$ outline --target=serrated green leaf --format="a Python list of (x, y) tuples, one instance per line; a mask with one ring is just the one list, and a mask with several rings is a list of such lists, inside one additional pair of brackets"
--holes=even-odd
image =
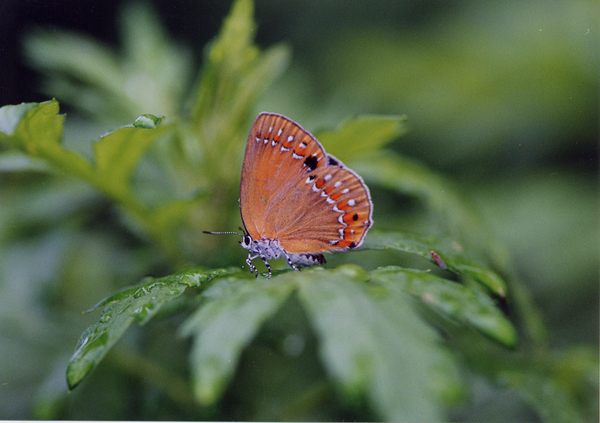
[(239, 83), (236, 94), (232, 99), (231, 111), (234, 116), (240, 116), (252, 106), (259, 94), (265, 90), (274, 80), (282, 74), (289, 64), (290, 58), (290, 49), (285, 45), (276, 45), (264, 51), (253, 63), (253, 66), (246, 69)]
[(327, 146), (327, 151), (342, 161), (347, 161), (362, 154), (375, 151), (402, 135), (406, 132), (406, 116), (388, 116), (375, 115), (371, 116), (358, 116), (347, 120), (334, 130), (320, 131), (315, 135), (323, 144)]
[[(404, 194), (419, 196), (430, 202), (438, 210), (449, 206), (462, 211), (462, 205), (456, 205), (458, 198), (449, 198), (453, 193), (447, 191), (447, 184), (442, 178), (418, 162), (399, 155), (391, 151), (380, 151), (368, 155), (355, 166), (356, 170), (364, 177), (374, 181), (382, 186), (392, 189)], [(446, 204), (451, 199), (452, 203)]]
[[(0, 116), (4, 118), (4, 129), (13, 130), (11, 136), (0, 131), (0, 142), (4, 142), (10, 147), (18, 149), (33, 158), (42, 159), (65, 174), (81, 178), (91, 184), (136, 217), (137, 223), (172, 257), (176, 256), (172, 235), (169, 231), (176, 222), (167, 221), (164, 211), (170, 211), (172, 216), (179, 211), (179, 218), (184, 211), (182, 202), (172, 207), (168, 205), (161, 207), (155, 212), (140, 204), (131, 192), (130, 177), (142, 156), (156, 139), (172, 129), (172, 125), (162, 125), (150, 128), (146, 127), (160, 124), (162, 119), (151, 115), (143, 115), (147, 122), (141, 127), (130, 126), (118, 129), (106, 135), (94, 145), (95, 157), (95, 166), (78, 154), (63, 147), (61, 142), (64, 116), (58, 116), (58, 103), (54, 100), (44, 103), (8, 107)], [(152, 220), (155, 218), (163, 218), (160, 222)]]
[(366, 284), (369, 274), (353, 266), (345, 266), (332, 271), (318, 271), (295, 274), (299, 288), (299, 298), (320, 339), (320, 352), (327, 370), (338, 384), (350, 404), (366, 395), (377, 413), (386, 421), (440, 421), (444, 419), (434, 387), (438, 382), (439, 372), (452, 369), (453, 363), (439, 345), (439, 338), (433, 329), (422, 322), (412, 307), (410, 298), (397, 291), (383, 290), (379, 287)]
[(59, 115), (59, 103), (55, 100), (41, 103), (27, 112), (17, 127), (13, 134), (15, 138), (19, 140), (19, 147), (32, 156), (42, 156), (47, 155), (49, 149), (60, 147), (64, 119), (65, 115)]
[(11, 134), (0, 132), (0, 139), (12, 148), (16, 148), (31, 156), (45, 159), (55, 166), (80, 177), (90, 178), (91, 172), (91, 166), (83, 157), (76, 153), (66, 149), (61, 145), (64, 115), (58, 115), (59, 105), (56, 99), (41, 103), (29, 103), (16, 106), (4, 106), (4, 125), (7, 130), (12, 130)]
[(517, 334), (514, 327), (488, 296), (474, 290), (467, 286), (438, 277), (430, 273), (391, 266), (371, 272), (371, 276), (376, 280), (403, 289), (421, 300), (425, 306), (446, 318), (458, 323), (471, 326), (484, 333), (493, 339), (509, 347), (515, 346), (517, 342)]
[(239, 269), (220, 269), (208, 271), (201, 269), (188, 269), (160, 279), (148, 278), (138, 285), (120, 292), (107, 298), (96, 305), (93, 309), (104, 306), (100, 320), (86, 329), (79, 340), (76, 349), (67, 366), (67, 382), (71, 390), (88, 374), (92, 371), (106, 354), (121, 337), (127, 328), (135, 321), (140, 325), (144, 324), (157, 314), (163, 307), (177, 298), (189, 287), (199, 287), (215, 279), (239, 272)]
[(222, 279), (201, 294), (206, 299), (203, 306), (185, 322), (181, 329), (181, 334), (185, 336), (194, 335), (194, 340), (191, 356), (191, 364), (193, 373), (195, 394), (199, 402), (204, 405), (213, 404), (222, 394), (234, 372), (241, 352), (252, 340), (266, 319), (274, 315), (293, 290), (293, 284), (284, 282), (279, 278), (271, 279)]
[(501, 384), (519, 392), (528, 403), (535, 409), (540, 421), (552, 423), (575, 423), (594, 422), (598, 420), (598, 352), (596, 348), (576, 346), (559, 353), (538, 349), (535, 354), (522, 354), (516, 353), (504, 354), (489, 349), (483, 356), (478, 349), (463, 349), (465, 357), (482, 373), (487, 375)]
[(493, 293), (505, 298), (507, 289), (505, 281), (495, 272), (481, 264), (467, 253), (458, 241), (448, 238), (425, 237), (403, 232), (384, 232), (371, 230), (362, 248), (381, 249), (389, 248), (418, 255), (431, 261), (436, 262), (430, 251), (435, 251), (442, 259), (449, 270), (455, 273), (468, 276), (489, 289)]
[[(199, 151), (197, 145), (187, 146), (186, 159), (193, 163), (202, 163), (204, 168), (208, 169), (213, 177), (220, 174), (226, 180), (239, 179), (239, 170), (231, 167), (232, 157), (240, 158), (243, 153), (242, 143), (246, 139), (248, 130), (246, 126), (250, 111), (259, 94), (265, 90), (283, 71), (289, 62), (290, 52), (286, 46), (278, 45), (261, 52), (253, 42), (256, 25), (253, 18), (253, 2), (249, 0), (237, 0), (233, 5), (217, 37), (209, 46), (206, 53), (205, 63), (194, 94), (192, 110), (190, 118), (204, 151)], [(223, 162), (223, 156), (228, 163)]]
[[(259, 66), (262, 58), (258, 49), (252, 42), (256, 25), (253, 19), (254, 6), (251, 0), (237, 0), (232, 6), (230, 11), (224, 22), (217, 38), (210, 46), (207, 52), (207, 62), (203, 69), (201, 79), (199, 83), (192, 115), (194, 121), (200, 123), (207, 117), (209, 112), (227, 115), (232, 113), (227, 111), (231, 103), (236, 101), (237, 90), (244, 89), (244, 81), (254, 84), (251, 79), (247, 77), (249, 72)], [(272, 68), (272, 75), (279, 73), (280, 69)], [(236, 110), (236, 116), (240, 110)]]

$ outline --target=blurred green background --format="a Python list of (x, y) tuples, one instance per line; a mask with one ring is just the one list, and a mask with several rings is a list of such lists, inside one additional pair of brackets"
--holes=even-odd
[[(395, 143), (395, 149), (450, 177), (473, 200), (496, 235), (507, 244), (521, 279), (526, 283), (549, 328), (549, 342), (557, 351), (580, 344), (597, 347), (599, 340), (599, 214), (598, 141), (599, 9), (597, 1), (339, 1), (256, 1), (256, 41), (264, 48), (283, 41), (292, 48), (292, 60), (287, 71), (262, 97), (256, 109), (283, 113), (310, 129), (332, 127), (351, 114), (407, 114), (410, 132)], [(135, 248), (141, 241), (129, 233), (116, 237), (114, 210), (85, 185), (70, 184), (63, 194), (69, 201), (61, 202), (61, 192), (45, 193), (54, 179), (33, 174), (17, 177), (5, 168), (0, 170), (0, 357), (0, 418), (31, 418), (57, 384), (64, 384), (64, 367), (81, 332), (96, 317), (79, 313), (116, 289), (137, 282), (140, 277), (162, 267), (158, 259), (154, 269), (137, 266), (151, 250)], [(168, 105), (139, 99), (138, 109), (129, 114), (93, 113), (48, 86), (43, 73), (36, 70), (24, 48), (26, 37), (42, 27), (81, 32), (119, 51), (123, 36), (118, 32), (125, 1), (38, 1), (3, 0), (0, 11), (0, 105), (45, 100), (55, 95), (68, 115), (65, 143), (94, 139), (100, 134), (131, 122), (142, 113), (169, 114)], [(189, 61), (191, 72), (180, 77), (189, 84), (201, 65), (203, 48), (217, 34), (231, 2), (150, 1), (169, 37), (182, 46), (182, 55)], [(488, 386), (482, 386), (468, 409), (457, 412), (457, 418), (478, 420), (513, 416), (514, 399), (508, 394), (493, 399)], [(414, 210), (400, 201), (378, 202), (391, 196), (375, 191), (375, 207), (401, 222), (414, 222)], [(57, 225), (70, 211), (75, 197), (95, 213), (79, 213), (77, 224), (94, 228), (92, 237), (76, 237), (74, 225)]]

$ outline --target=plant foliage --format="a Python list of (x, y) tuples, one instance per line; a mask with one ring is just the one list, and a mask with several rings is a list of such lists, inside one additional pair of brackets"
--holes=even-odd
[[(60, 114), (57, 100), (0, 107), (0, 141), (7, 149), (0, 156), (4, 169), (43, 172), (84, 182), (121, 211), (124, 226), (156, 247), (173, 272), (163, 277), (145, 277), (140, 283), (109, 296), (93, 308), (101, 310), (100, 318), (83, 332), (66, 369), (68, 388), (75, 389), (107, 356), (134, 322), (142, 326), (154, 320), (183, 316), (177, 330), (180, 337), (192, 340), (188, 358), (192, 381), (188, 388), (196, 417), (230, 418), (236, 414), (219, 414), (218, 402), (227, 401), (247, 355), (265, 330), (294, 304), (298, 304), (316, 341), (315, 354), (324, 372), (302, 393), (283, 394), (284, 408), (273, 411), (250, 411), (241, 418), (337, 418), (341, 416), (396, 421), (439, 421), (447, 419), (446, 410), (464, 398), (467, 388), (460, 376), (461, 368), (483, 376), (492, 383), (516, 389), (544, 421), (585, 421), (582, 404), (591, 400), (580, 392), (599, 388), (588, 377), (598, 371), (587, 351), (555, 357), (546, 346), (539, 316), (510, 267), (505, 250), (488, 231), (471, 206), (444, 179), (418, 163), (390, 151), (386, 146), (405, 132), (404, 117), (360, 116), (348, 119), (336, 129), (316, 134), (326, 148), (362, 175), (370, 186), (389, 196), (406, 196), (419, 201), (433, 225), (427, 235), (378, 227), (370, 232), (362, 250), (387, 262), (386, 266), (375, 266), (359, 252), (346, 255), (360, 263), (293, 271), (283, 268), (270, 279), (253, 277), (244, 268), (222, 266), (240, 258), (243, 252), (226, 248), (213, 260), (215, 239), (200, 236), (201, 229), (236, 226), (237, 179), (244, 141), (256, 98), (285, 68), (290, 50), (280, 45), (261, 52), (253, 43), (252, 1), (236, 1), (217, 38), (207, 47), (203, 68), (189, 98), (183, 98), (184, 89), (167, 90), (188, 70), (171, 66), (158, 71), (181, 52), (153, 33), (135, 30), (128, 41), (128, 61), (121, 62), (87, 39), (87, 61), (57, 60), (77, 39), (62, 33), (30, 39), (30, 50), (38, 63), (62, 74), (50, 87), (67, 93), (65, 101), (78, 103), (82, 93), (64, 75), (75, 74), (94, 85), (83, 92), (85, 98), (103, 97), (103, 102), (80, 102), (96, 114), (111, 112), (111, 98), (133, 122), (137, 108), (120, 98), (120, 78), (131, 78), (153, 59), (156, 63), (145, 72), (162, 81), (156, 96), (171, 95), (168, 111), (142, 115), (130, 125), (108, 132), (94, 143), (90, 158), (63, 145), (64, 115)], [(302, 356), (307, 340), (285, 329), (271, 334), (276, 345), (286, 345), (288, 357)], [(152, 27), (152, 15), (143, 8), (136, 14), (147, 20), (140, 28)], [(150, 198), (140, 179), (162, 189)], [(336, 411), (315, 413), (325, 400)], [(439, 254), (447, 269), (439, 269), (431, 252)], [(189, 261), (205, 263), (211, 267), (182, 267)], [(95, 64), (111, 70), (100, 79)], [(247, 392), (248, 402), (259, 401), (252, 392)], [(299, 397), (310, 405), (299, 407)]]

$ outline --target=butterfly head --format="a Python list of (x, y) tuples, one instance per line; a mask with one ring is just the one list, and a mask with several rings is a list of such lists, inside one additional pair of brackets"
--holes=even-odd
[(226, 231), (228, 232), (215, 232), (203, 231), (204, 233), (217, 235), (228, 234), (234, 234), (243, 238), (239, 242), (243, 248), (249, 250), (248, 257), (246, 261), (252, 273), (258, 276), (258, 269), (252, 264), (252, 260), (259, 257), (263, 260), (268, 270), (268, 277), (271, 278), (272, 270), (267, 260), (274, 258), (278, 258), (284, 255), (293, 269), (297, 270), (291, 261), (290, 257), (281, 248), (277, 240), (254, 240), (250, 234), (245, 229), (239, 228), (243, 233)]
[(242, 236), (242, 240), (240, 241), (239, 241), (242, 247), (246, 249), (250, 249), (252, 245), (253, 240), (251, 236), (247, 234), (239, 234)]

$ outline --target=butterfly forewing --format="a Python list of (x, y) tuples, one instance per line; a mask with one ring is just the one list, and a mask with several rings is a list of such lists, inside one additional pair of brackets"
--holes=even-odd
[(316, 159), (309, 159), (309, 164), (316, 168), (324, 165), (325, 153), (321, 145), (306, 131), (298, 125), (283, 116), (275, 114), (262, 113), (258, 116), (251, 129), (247, 142), (242, 171), (240, 190), (240, 201), (242, 218), (249, 234), (255, 239), (276, 239), (279, 228), (272, 227), (270, 220), (278, 211), (277, 209), (287, 196), (290, 188), (306, 171), (305, 160), (297, 158), (308, 154)]
[(249, 134), (242, 172), (240, 198), (242, 218), (249, 234), (254, 240), (269, 239), (279, 241), (281, 247), (289, 253), (316, 253), (359, 247), (372, 223), (372, 205), (368, 189), (361, 178), (332, 156), (326, 154), (322, 146), (315, 138), (296, 123), (281, 115), (263, 113), (258, 116)]

